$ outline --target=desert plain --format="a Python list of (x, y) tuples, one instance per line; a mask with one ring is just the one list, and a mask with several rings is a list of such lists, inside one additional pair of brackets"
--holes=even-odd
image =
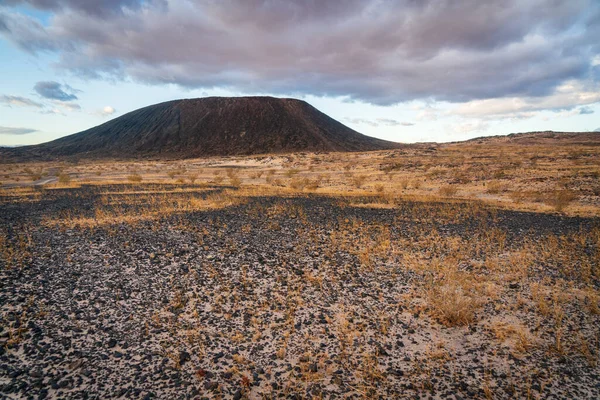
[(273, 154), (178, 160), (144, 160), (134, 161), (74, 159), (50, 162), (0, 164), (0, 396), (4, 398), (220, 398), (227, 399), (400, 398), (563, 399), (600, 397), (600, 147), (597, 140), (561, 139), (551, 136), (484, 139), (460, 143), (407, 145), (398, 149), (370, 152)]

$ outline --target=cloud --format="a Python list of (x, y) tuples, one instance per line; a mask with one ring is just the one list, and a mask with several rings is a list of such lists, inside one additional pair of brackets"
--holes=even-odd
[(578, 111), (578, 112), (580, 115), (584, 115), (593, 114), (594, 112), (594, 111), (591, 107), (587, 107), (587, 106), (585, 107), (581, 107)]
[(125, 9), (138, 9), (142, 2), (139, 0), (55, 0), (4, 0), (4, 4), (9, 5), (29, 5), (42, 10), (75, 10), (86, 14), (100, 17), (104, 17), (119, 13), (123, 13)]
[(73, 112), (81, 110), (81, 106), (75, 103), (66, 102), (58, 101), (52, 101), (52, 105), (42, 111), (42, 113), (47, 114), (54, 114), (59, 115), (66, 116), (66, 112)]
[(567, 81), (600, 80), (600, 66), (594, 64), (600, 51), (600, 3), (596, 0), (491, 0), (487, 1), (389, 0), (306, 1), (302, 0), (236, 0), (142, 1), (10, 0), (8, 4), (28, 4), (53, 11), (54, 15), (47, 26), (10, 8), (0, 11), (0, 35), (29, 52), (52, 51), (57, 54), (60, 66), (82, 76), (93, 78), (130, 79), (149, 84), (172, 83), (191, 88), (223, 88), (247, 93), (306, 94), (340, 97), (382, 105), (415, 100), (466, 102), (500, 98), (532, 98), (550, 96)]
[[(71, 92), (75, 91), (69, 86), (67, 85), (61, 85), (60, 83), (52, 81), (43, 81), (35, 83), (34, 90), (41, 96), (48, 99), (61, 101), (62, 102), (73, 101), (79, 98)], [(62, 89), (63, 87), (72, 93), (68, 93)]]
[(102, 111), (103, 115), (107, 116), (110, 115), (114, 114), (117, 111), (111, 106), (105, 106)]
[(596, 129), (595, 128), (595, 132), (600, 132), (600, 127)]
[(19, 96), (5, 95), (0, 95), (0, 103), (8, 106), (31, 107), (40, 109), (44, 107), (42, 104), (27, 98)]
[(111, 115), (115, 113), (117, 111), (111, 106), (105, 106), (104, 108), (95, 112), (94, 114), (102, 117), (106, 117)]
[(384, 118), (378, 118), (374, 120), (370, 119), (360, 118), (352, 118), (348, 117), (344, 119), (350, 123), (355, 124), (359, 124), (368, 125), (373, 127), (377, 127), (381, 125), (388, 126), (413, 126), (415, 123), (403, 122), (394, 119)]
[(348, 118), (349, 117), (345, 118), (345, 120), (350, 123), (355, 124), (367, 125), (372, 127), (376, 127), (380, 125), (376, 122), (368, 119), (360, 118)]
[(58, 107), (66, 111), (72, 112), (75, 111), (79, 111), (81, 110), (81, 106), (77, 104), (73, 103), (59, 101), (55, 101), (54, 104)]
[(380, 124), (388, 126), (406, 126), (406, 127), (415, 125), (413, 124), (415, 123), (404, 122), (393, 119), (383, 118), (378, 118), (377, 120)]
[(20, 128), (8, 127), (0, 126), (0, 134), (3, 135), (22, 135), (29, 134), (34, 132), (38, 131), (34, 129), (24, 128)]
[[(499, 98), (470, 101), (456, 106), (450, 113), (461, 117), (484, 118), (507, 118), (520, 119), (533, 117), (539, 112), (546, 110), (558, 112), (572, 110), (578, 106), (593, 104), (600, 101), (600, 85), (592, 82), (584, 83), (577, 81), (568, 81), (556, 88), (555, 92), (547, 96), (533, 97), (519, 97)], [(583, 107), (575, 113), (589, 113), (594, 111), (588, 107)]]
[[(14, 43), (18, 47), (29, 53), (37, 53), (45, 51), (55, 51), (59, 50), (61, 43), (60, 39), (54, 37), (54, 32), (49, 31), (37, 20), (27, 15), (3, 12), (3, 8), (0, 8), (0, 35), (4, 36)], [(65, 42), (63, 45), (67, 45)]]
[(425, 105), (421, 106), (413, 107), (413, 110), (417, 112), (416, 119), (419, 121), (434, 121), (438, 119), (441, 113), (441, 111), (430, 103), (426, 103)]
[[(53, 114), (66, 115), (64, 111), (72, 112), (81, 110), (81, 105), (68, 101), (63, 101), (50, 98), (50, 102), (44, 103), (44, 104), (37, 102), (25, 97), (8, 95), (0, 95), (0, 104), (10, 107), (14, 106), (36, 108), (40, 113), (47, 114)], [(69, 91), (75, 91), (71, 87)], [(68, 93), (66, 98), (69, 98)]]
[(470, 133), (487, 131), (489, 128), (489, 124), (485, 122), (481, 121), (477, 121), (473, 122), (464, 122), (448, 125), (446, 125), (446, 130), (452, 133), (461, 134), (461, 135)]

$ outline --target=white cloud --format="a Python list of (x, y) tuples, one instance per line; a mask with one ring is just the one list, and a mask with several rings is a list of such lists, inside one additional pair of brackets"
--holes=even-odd
[(104, 116), (109, 116), (115, 113), (117, 111), (111, 106), (105, 106), (99, 113), (99, 115)]
[(429, 103), (427, 103), (423, 106), (416, 106), (412, 109), (417, 112), (416, 119), (419, 121), (433, 121), (437, 120), (440, 114), (440, 110), (436, 107)]
[(386, 126), (406, 126), (406, 127), (415, 125), (414, 123), (398, 121), (398, 120), (390, 118), (376, 118), (375, 120), (364, 118), (350, 118), (348, 117), (344, 120), (352, 124), (368, 125), (372, 127), (377, 127), (381, 125)]
[(565, 111), (569, 111), (578, 106), (588, 105), (600, 102), (600, 85), (595, 85), (591, 84), (587, 85), (579, 81), (569, 81), (559, 86), (553, 94), (541, 97), (520, 97), (500, 98), (480, 100), (475, 100), (463, 103), (449, 111), (449, 114), (463, 117), (500, 119), (501, 118), (529, 118), (535, 116), (539, 111), (549, 110), (558, 112)]
[(486, 132), (489, 128), (489, 124), (485, 122), (481, 121), (474, 122), (464, 122), (448, 125), (446, 125), (446, 130), (452, 133), (462, 135), (470, 133), (481, 132)]
[(110, 106), (106, 106), (101, 109), (88, 113), (91, 115), (93, 115), (101, 117), (107, 117), (116, 113), (116, 109), (114, 107)]

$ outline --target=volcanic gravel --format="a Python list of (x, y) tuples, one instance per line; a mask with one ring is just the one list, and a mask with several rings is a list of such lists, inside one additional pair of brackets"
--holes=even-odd
[[(508, 232), (507, 247), (520, 242), (525, 234), (531, 237), (574, 232), (597, 225), (599, 220), (497, 210), (471, 217), (467, 211), (455, 221), (428, 221), (421, 204), (407, 202), (393, 209), (351, 207), (335, 199), (319, 197), (277, 198), (254, 198), (241, 205), (219, 210), (190, 212), (135, 224), (74, 228), (47, 225), (45, 218), (69, 210), (92, 214), (99, 196), (98, 189), (84, 187), (75, 191), (55, 191), (37, 201), (0, 204), (0, 223), (10, 241), (25, 231), (32, 239), (22, 266), (0, 268), (0, 397), (5, 398), (246, 398), (374, 397), (389, 398), (485, 398), (482, 382), (491, 381), (496, 398), (514, 398), (526, 385), (533, 395), (548, 398), (600, 398), (599, 370), (574, 357), (549, 357), (540, 349), (516, 359), (501, 345), (491, 344), (489, 333), (475, 325), (447, 329), (425, 314), (414, 313), (399, 300), (408, 295), (419, 276), (406, 268), (390, 276), (385, 268), (361, 269), (359, 259), (351, 252), (327, 248), (331, 233), (354, 221), (388, 227), (393, 238), (410, 236), (415, 229), (435, 229), (445, 235), (468, 236), (482, 221)], [(454, 345), (449, 363), (431, 364), (433, 350), (438, 339)], [(337, 279), (316, 283), (312, 278), (322, 270), (337, 274)], [(384, 334), (377, 315), (392, 315)], [(348, 348), (343, 348), (342, 332), (360, 332), (347, 340)]]

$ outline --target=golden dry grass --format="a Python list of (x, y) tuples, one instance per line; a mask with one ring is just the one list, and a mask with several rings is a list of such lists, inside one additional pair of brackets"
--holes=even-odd
[(416, 146), (400, 150), (362, 153), (347, 153), (276, 155), (200, 159), (165, 162), (131, 162), (83, 161), (77, 164), (53, 163), (10, 164), (0, 166), (4, 192), (7, 186), (30, 185), (32, 174), (55, 178), (53, 183), (45, 184), (46, 188), (64, 188), (83, 184), (102, 185), (113, 183), (136, 183), (184, 185), (213, 185), (237, 187), (257, 187), (259, 191), (278, 193), (285, 187), (291, 192), (349, 196), (372, 195), (429, 201), (454, 199), (480, 201), (503, 208), (541, 212), (564, 213), (568, 215), (598, 215), (600, 208), (600, 150), (597, 146), (575, 145), (517, 145), (509, 143), (482, 145), (467, 143), (430, 147)]

